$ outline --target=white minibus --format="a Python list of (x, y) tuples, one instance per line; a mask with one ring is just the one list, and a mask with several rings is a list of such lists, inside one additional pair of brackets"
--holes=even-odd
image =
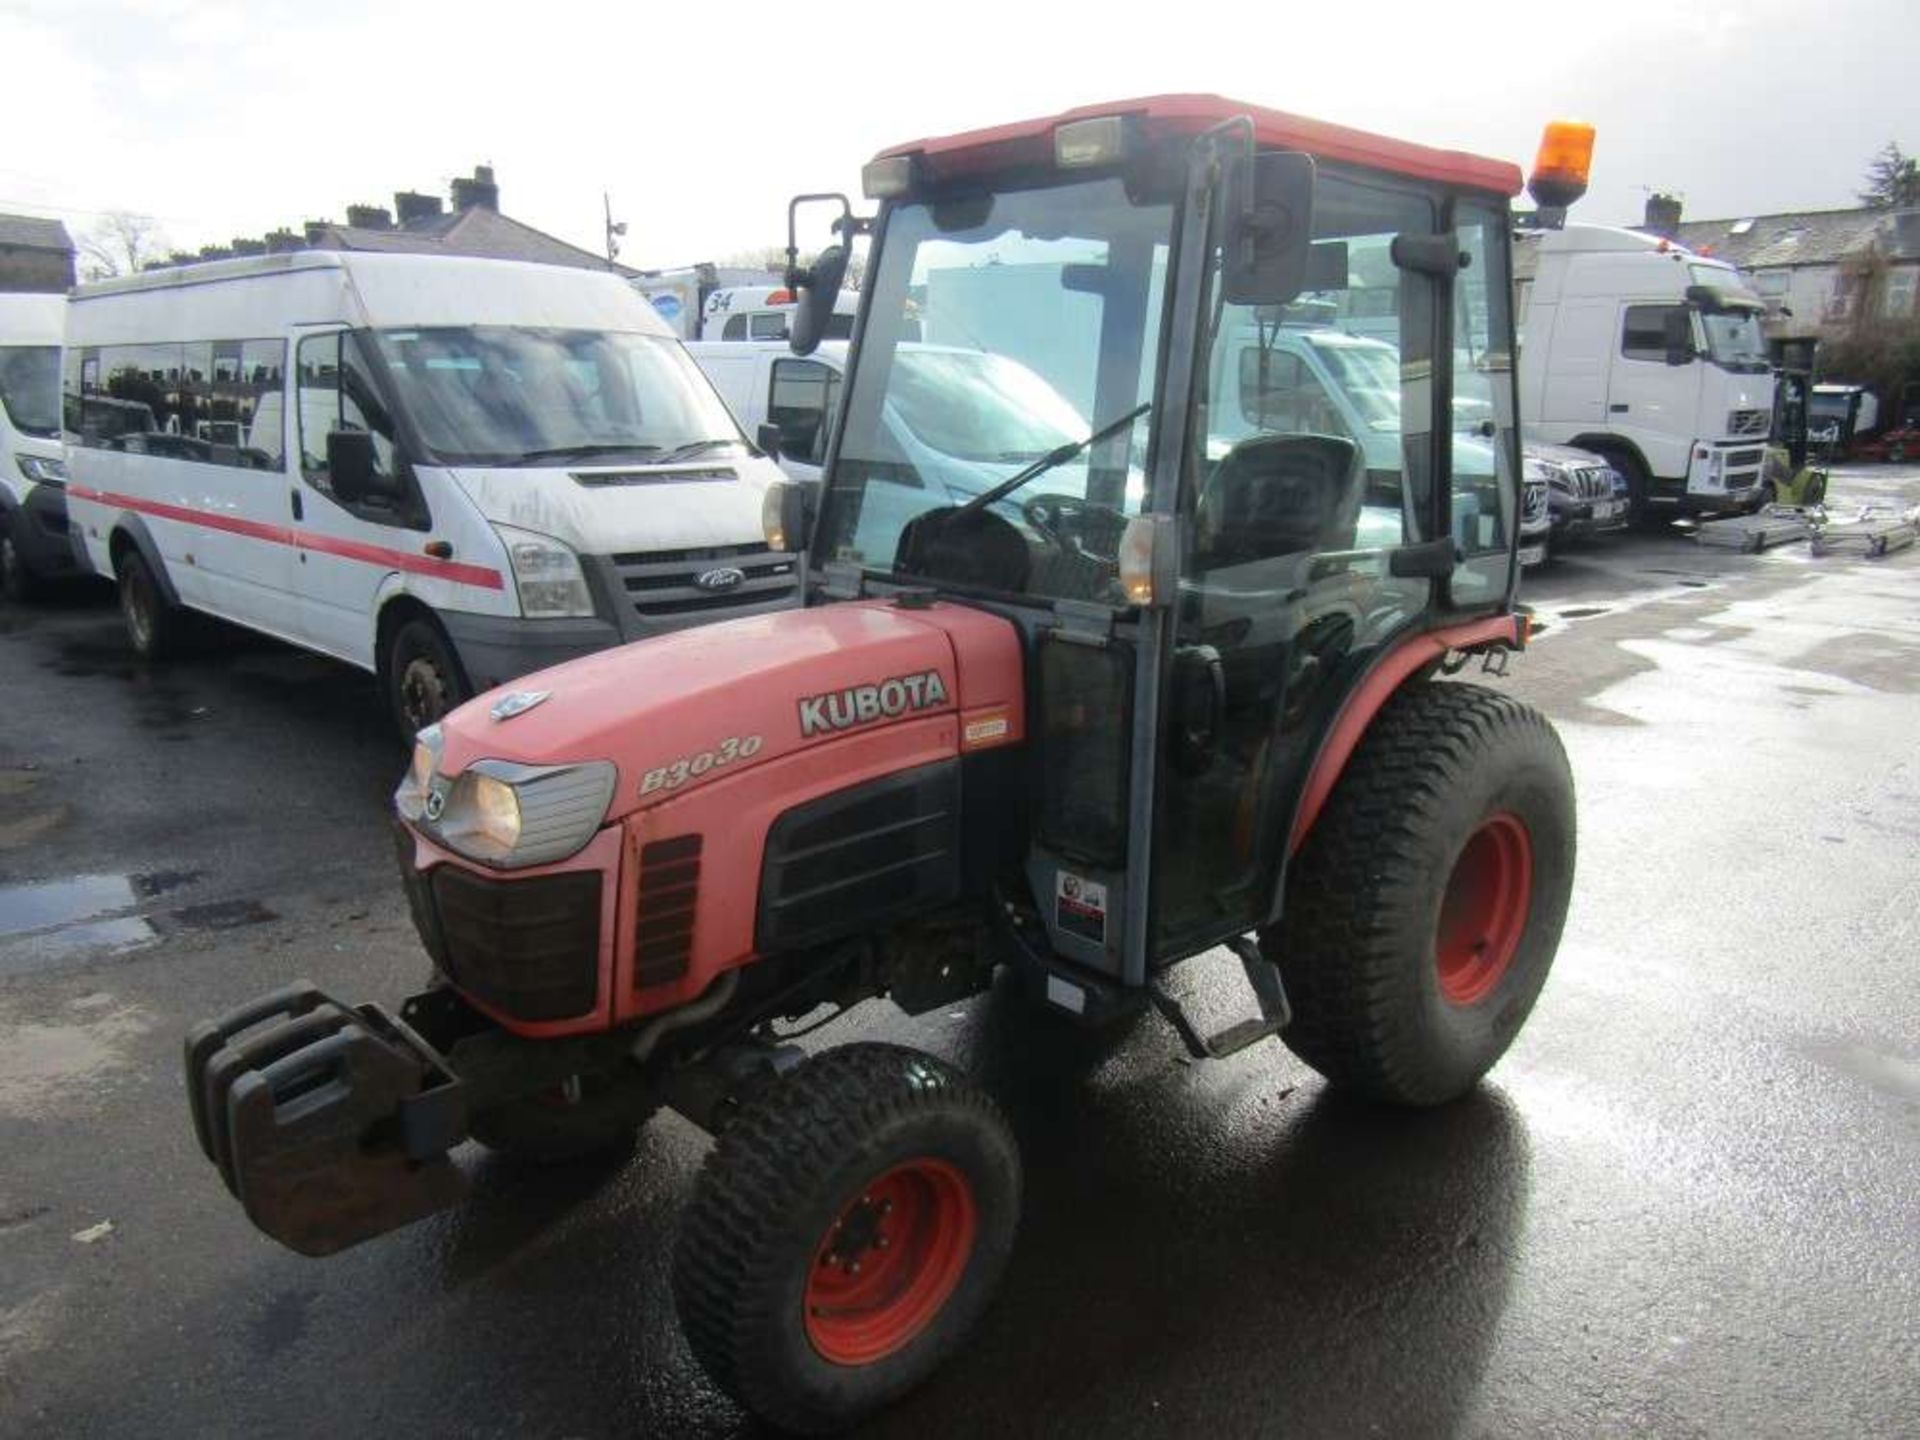
[(60, 356), (67, 303), (64, 294), (0, 294), (0, 591), (16, 602), (26, 599), (40, 581), (75, 575), (81, 566), (69, 533), (60, 413)]
[(65, 372), (70, 514), (95, 569), (118, 580), (129, 637), (143, 655), (164, 649), (180, 607), (207, 612), (353, 663), (379, 674), (398, 725), (410, 734), (474, 692), (598, 648), (710, 620), (784, 607), (798, 601), (797, 557), (769, 552), (761, 536), (762, 494), (779, 470), (749, 444), (708, 382), (643, 298), (609, 273), (441, 256), (303, 252), (161, 270), (78, 288), (71, 302)]

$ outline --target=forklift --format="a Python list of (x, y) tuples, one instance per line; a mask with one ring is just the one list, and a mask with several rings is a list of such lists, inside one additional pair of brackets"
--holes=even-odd
[[(1276, 1038), (1335, 1088), (1395, 1106), (1439, 1106), (1471, 1090), (1514, 1041), (1550, 972), (1574, 880), (1575, 796), (1562, 744), (1538, 711), (1460, 672), (1499, 676), (1529, 637), (1515, 600), (1521, 504), (1509, 242), (1519, 169), (1206, 95), (1135, 99), (886, 149), (864, 168), (865, 214), (844, 196), (799, 196), (788, 209), (797, 355), (822, 337), (856, 241), (870, 244), (853, 345), (820, 483), (767, 492), (768, 544), (807, 554), (807, 605), (608, 650), (479, 696), (422, 733), (395, 799), (399, 870), (436, 981), (393, 1012), (295, 983), (196, 1027), (186, 1040), (186, 1082), (198, 1142), (253, 1225), (303, 1255), (329, 1255), (460, 1201), (468, 1181), (450, 1152), (467, 1140), (533, 1162), (622, 1153), (662, 1105), (716, 1136), (677, 1237), (672, 1287), (688, 1344), (717, 1385), (765, 1421), (808, 1434), (844, 1428), (896, 1400), (964, 1347), (1012, 1257), (1022, 1191), (1020, 1151), (994, 1099), (946, 1061), (896, 1044), (800, 1045), (800, 1036), (877, 997), (915, 1015), (956, 1005), (1008, 974), (1064, 1024), (1121, 1024), (1157, 1015), (1194, 1059), (1217, 1062)], [(1290, 378), (1278, 331), (1304, 305), (1327, 357), (1366, 399), (1369, 435), (1272, 398)], [(1166, 984), (1171, 967), (1207, 954), (1245, 973), (1245, 1016), (1215, 1029)], [(1593, 130), (1550, 125), (1529, 187), (1541, 206), (1565, 207), (1585, 191)], [(976, 487), (919, 474), (893, 420), (987, 476)], [(803, 267), (794, 227), (824, 204), (836, 239)]]

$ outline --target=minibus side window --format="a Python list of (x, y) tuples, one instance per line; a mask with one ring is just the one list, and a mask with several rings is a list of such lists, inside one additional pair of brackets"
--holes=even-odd
[[(374, 437), (375, 462), (382, 474), (394, 475), (396, 462), (392, 423), (373, 386), (358, 340), (346, 331), (302, 338), (297, 349), (297, 410), (302, 472), (309, 483), (329, 496), (333, 494), (326, 461), (327, 435), (334, 430), (370, 431)], [(381, 512), (378, 518), (396, 518)], [(355, 505), (356, 514), (366, 507)]]

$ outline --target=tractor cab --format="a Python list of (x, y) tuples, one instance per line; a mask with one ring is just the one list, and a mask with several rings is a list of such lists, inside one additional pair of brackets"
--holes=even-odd
[[(1276, 915), (1287, 848), (1336, 718), (1383, 657), (1413, 636), (1446, 635), (1419, 650), (1517, 640), (1511, 619), (1518, 513), (1508, 208), (1518, 169), (1205, 98), (1171, 96), (887, 150), (864, 169), (871, 219), (836, 197), (841, 243), (793, 278), (805, 297), (794, 348), (810, 349), (854, 234), (873, 237), (849, 371), (807, 544), (813, 598), (933, 595), (1003, 615), (1023, 637), (1031, 756), (1025, 876), (1045, 951), (1127, 988), (1161, 965), (1249, 932)], [(952, 367), (946, 451), (1010, 429), (990, 419), (1029, 404), (1016, 380), (1066, 398), (1080, 415), (1080, 445), (968, 455), (1001, 466), (999, 482), (968, 491), (919, 472), (883, 422), (887, 413), (924, 413), (925, 364), (902, 359), (921, 340), (1013, 362)], [(1075, 1009), (1101, 993), (1063, 973), (1050, 992)], [(1455, 434), (1461, 410), (1482, 416), (1472, 437)]]

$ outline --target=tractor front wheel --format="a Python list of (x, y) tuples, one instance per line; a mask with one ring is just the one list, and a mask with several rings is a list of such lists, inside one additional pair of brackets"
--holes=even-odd
[(1260, 939), (1282, 972), (1296, 1015), (1283, 1037), (1294, 1052), (1337, 1086), (1395, 1103), (1430, 1106), (1470, 1090), (1506, 1050), (1530, 1011), (1550, 969), (1568, 906), (1576, 851), (1572, 777), (1558, 737), (1539, 712), (1498, 692), (1465, 683), (1416, 683), (1389, 701), (1364, 737), (1291, 867), (1282, 919)]
[(823, 1053), (747, 1102), (726, 1127), (698, 1179), (676, 1250), (672, 1280), (683, 1330), (696, 1357), (719, 1386), (759, 1416), (793, 1432), (822, 1433), (844, 1428), (889, 1403), (923, 1380), (960, 1346), (989, 1303), (1011, 1250), (1022, 1182), (1017, 1148), (1007, 1123), (986, 1093), (934, 1058), (900, 1047), (859, 1043)]

